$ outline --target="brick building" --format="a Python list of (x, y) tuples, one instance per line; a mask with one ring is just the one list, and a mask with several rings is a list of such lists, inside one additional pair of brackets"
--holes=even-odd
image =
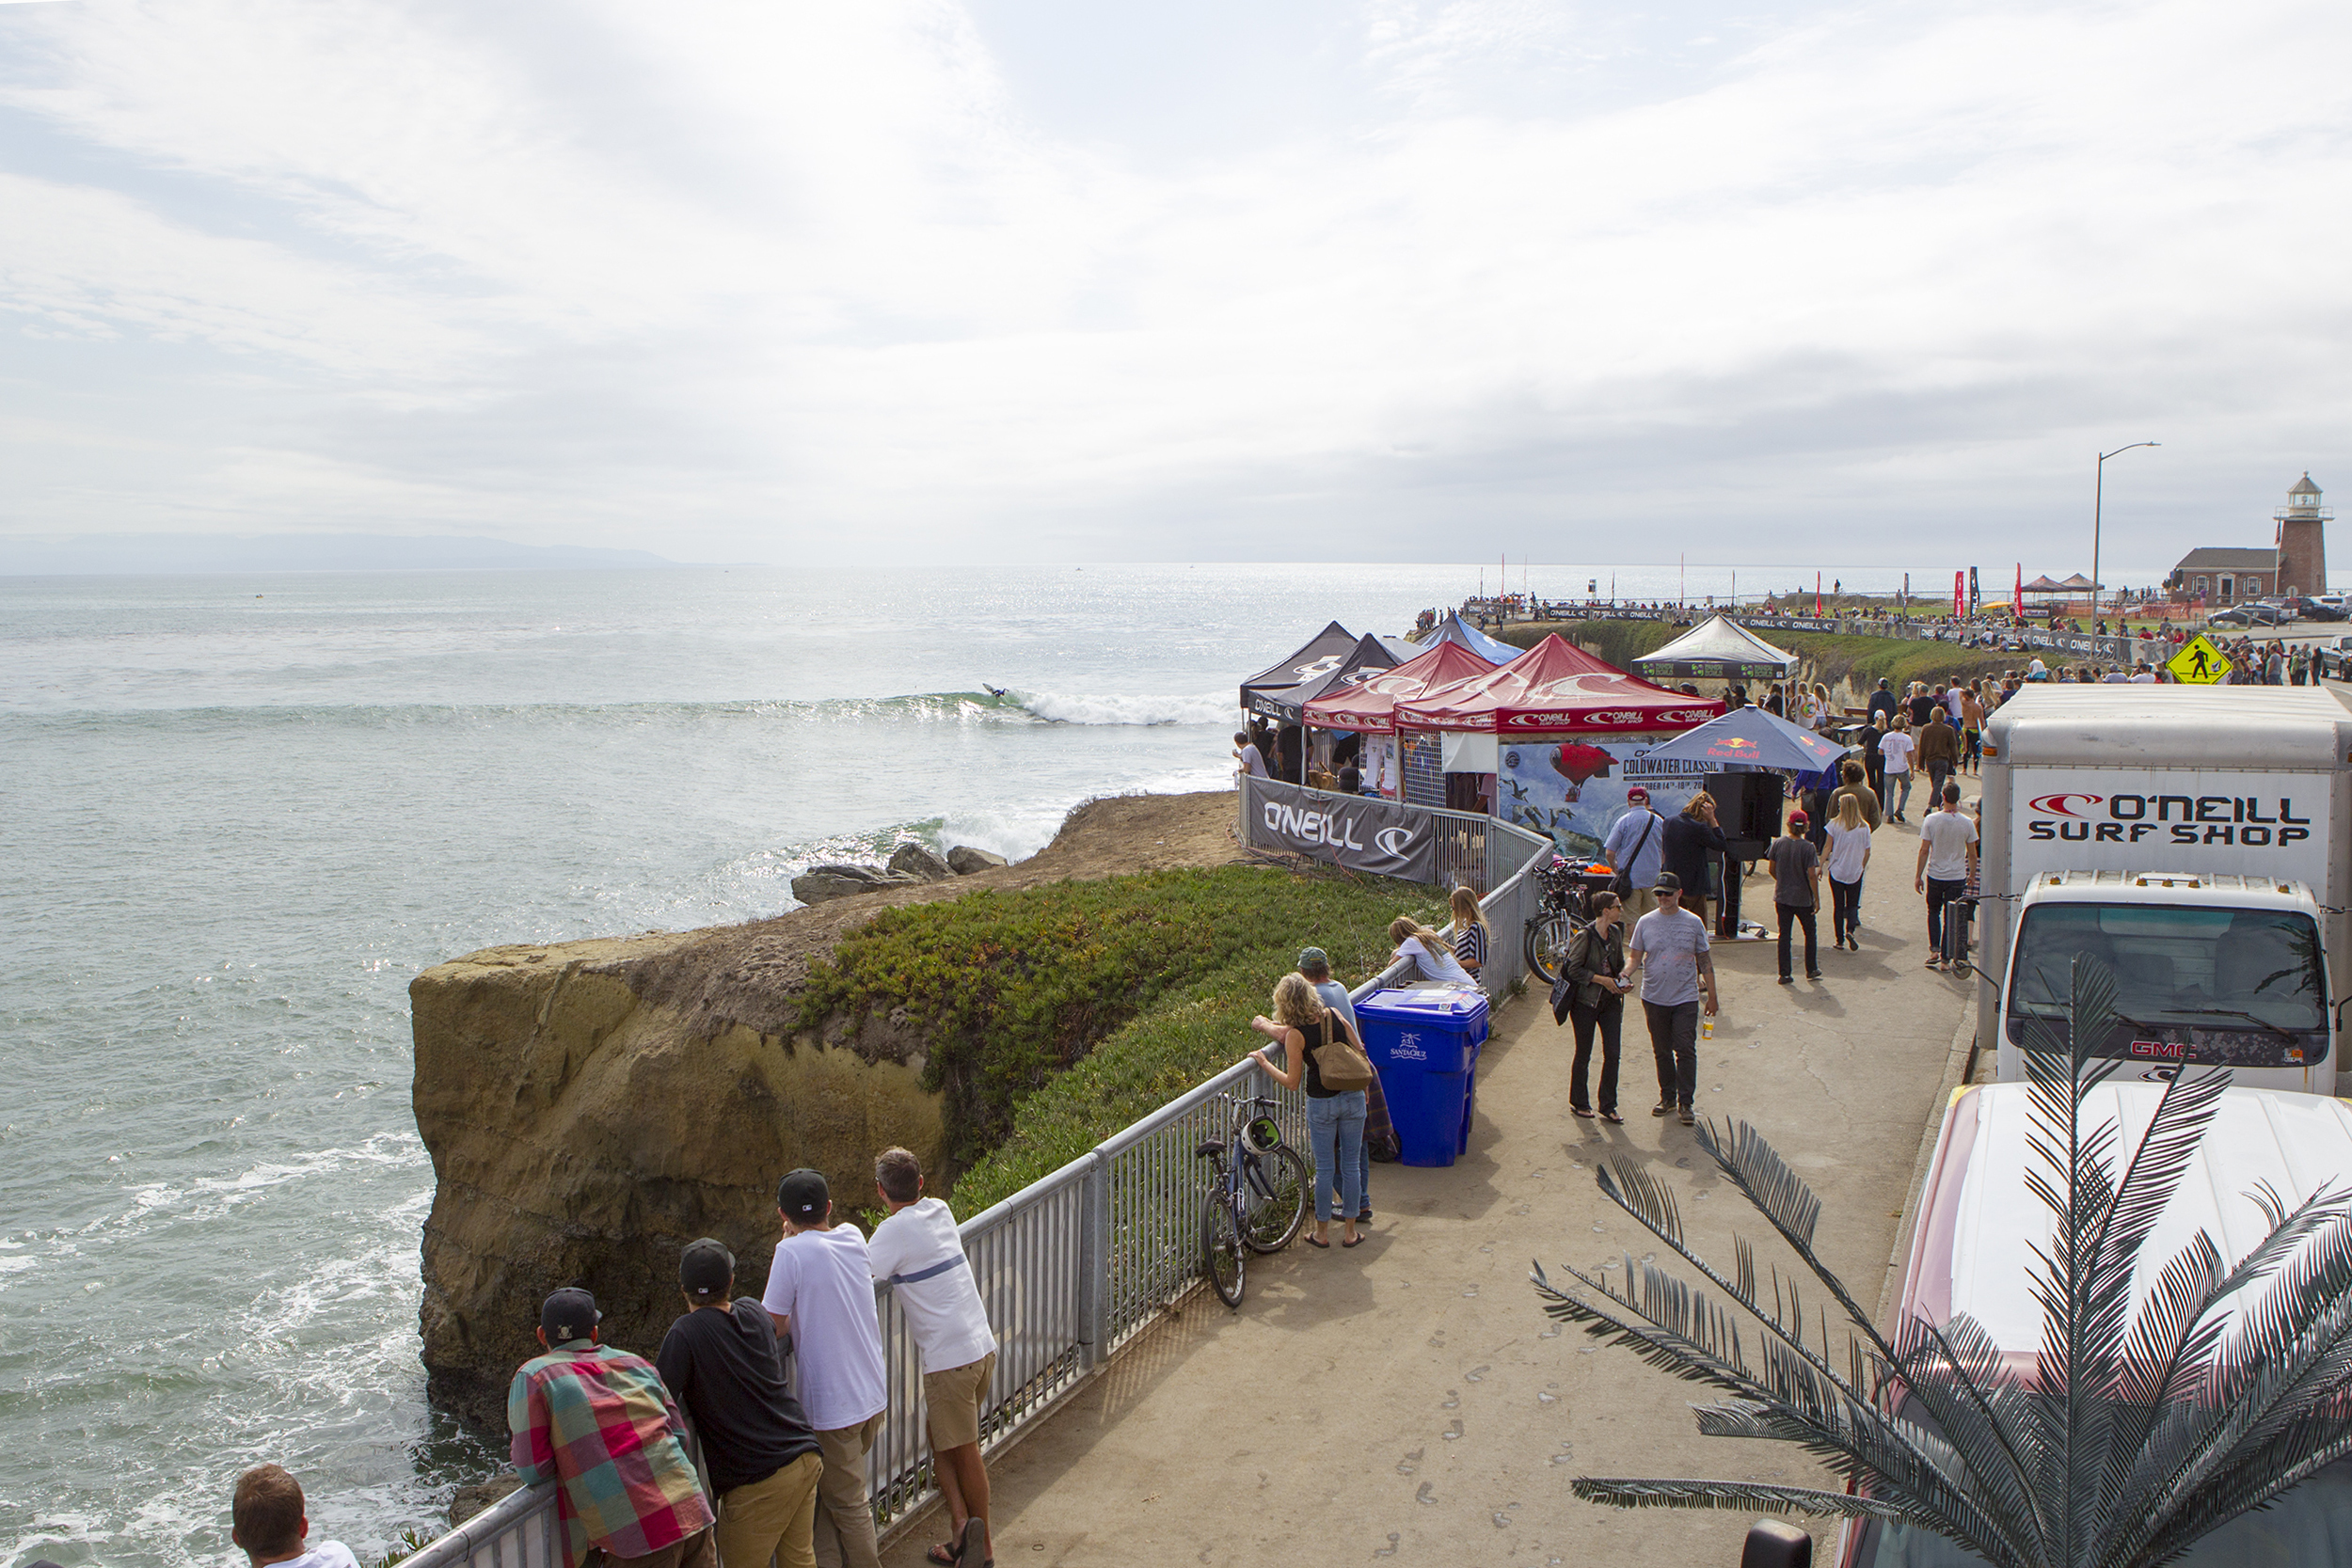
[(2306, 473), (2288, 494), (2287, 504), (2273, 515), (2277, 527), (2274, 546), (2268, 548), (2199, 547), (2181, 559), (2165, 584), (2176, 597), (2224, 605), (2284, 594), (2313, 594), (2327, 592), (2324, 525), (2333, 515), (2321, 505), (2321, 492)]

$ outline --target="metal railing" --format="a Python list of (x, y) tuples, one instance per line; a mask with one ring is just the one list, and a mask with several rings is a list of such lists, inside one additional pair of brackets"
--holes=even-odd
[[(1214, 1174), (1195, 1151), (1201, 1142), (1222, 1139), (1230, 1125), (1220, 1094), (1271, 1096), (1286, 1140), (1311, 1164), (1304, 1092), (1284, 1088), (1245, 1059), (959, 1227), (998, 1345), (998, 1361), (982, 1415), (982, 1450), (993, 1450), (1054, 1408), (1117, 1351), (1200, 1283), (1199, 1223)], [(868, 1463), (871, 1495), (884, 1536), (918, 1513), (934, 1495), (917, 1349), (889, 1286), (876, 1288), (890, 1398), (884, 1423)], [(1531, 870), (1553, 850), (1550, 840), (1513, 825), (1454, 812), (1431, 812), (1463, 823), (1445, 830), (1456, 835), (1457, 885), (1494, 886), (1482, 902), (1494, 931), (1485, 989), (1500, 1002), (1524, 971), (1521, 931), (1538, 895)], [(564, 1568), (552, 1485), (516, 1492), (408, 1558), (403, 1568)], [(1355, 990), (1357, 1000), (1409, 975), (1401, 960)]]
[(2148, 662), (2170, 645), (2153, 640), (2001, 626), (1979, 626), (1963, 622), (1957, 631), (1949, 621), (1919, 623), (1901, 617), (1820, 617), (1740, 611), (1685, 606), (1649, 607), (1566, 604), (1545, 607), (1553, 619), (1565, 621), (1599, 620), (1673, 621), (1695, 624), (1717, 612), (1748, 628), (1780, 629), (1944, 642), (1962, 649), (1962, 637), (1974, 634), (1995, 640), (1985, 651), (2050, 652), (2077, 656), (2106, 664)]

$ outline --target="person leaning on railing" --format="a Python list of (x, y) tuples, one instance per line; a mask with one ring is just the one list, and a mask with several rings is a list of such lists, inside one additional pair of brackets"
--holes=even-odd
[(1421, 979), (1472, 985), (1476, 983), (1457, 960), (1446, 938), (1407, 916), (1399, 916), (1392, 924), (1389, 934), (1396, 945), (1392, 958), (1413, 961)]
[(1305, 1087), (1315, 1169), (1316, 1216), (1310, 1244), (1328, 1248), (1327, 1230), (1333, 1215), (1333, 1186), (1338, 1188), (1337, 1209), (1343, 1221), (1343, 1246), (1354, 1247), (1363, 1239), (1357, 1227), (1362, 1201), (1360, 1176), (1367, 1095), (1363, 1089), (1337, 1090), (1324, 1085), (1316, 1054), (1347, 1025), (1327, 1007), (1305, 978), (1295, 972), (1280, 978), (1271, 996), (1276, 1017), (1255, 1016), (1251, 1027), (1285, 1049), (1284, 1067), (1277, 1068), (1263, 1046), (1250, 1054), (1269, 1075), (1288, 1088)]
[(508, 1405), (512, 1465), (525, 1487), (558, 1482), (558, 1517), (564, 1529), (568, 1568), (580, 1568), (592, 1545), (613, 1562), (649, 1568), (718, 1568), (711, 1511), (683, 1441), (687, 1426), (655, 1367), (637, 1355), (598, 1343), (599, 1311), (587, 1290), (565, 1287), (551, 1293), (543, 1305), (537, 1337), (547, 1353), (523, 1364), (511, 1384)]

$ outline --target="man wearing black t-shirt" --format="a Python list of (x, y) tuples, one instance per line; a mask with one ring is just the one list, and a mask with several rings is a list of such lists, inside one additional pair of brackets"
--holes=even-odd
[(821, 1461), (818, 1441), (785, 1381), (775, 1327), (758, 1299), (732, 1299), (734, 1257), (722, 1243), (706, 1237), (688, 1245), (680, 1262), (680, 1282), (691, 1310), (671, 1326), (655, 1359), (661, 1378), (694, 1427), (719, 1505), (716, 1542), (722, 1564), (766, 1565), (772, 1554), (779, 1568), (814, 1568), (813, 1529)]

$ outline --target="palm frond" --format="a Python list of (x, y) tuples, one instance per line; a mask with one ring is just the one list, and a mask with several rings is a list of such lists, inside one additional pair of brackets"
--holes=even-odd
[(1571, 1483), (1574, 1494), (1583, 1500), (1625, 1508), (1724, 1509), (1745, 1512), (1791, 1513), (1831, 1517), (1900, 1519), (1902, 1514), (1871, 1498), (1836, 1492), (1749, 1483), (1637, 1479), (1578, 1477)]

